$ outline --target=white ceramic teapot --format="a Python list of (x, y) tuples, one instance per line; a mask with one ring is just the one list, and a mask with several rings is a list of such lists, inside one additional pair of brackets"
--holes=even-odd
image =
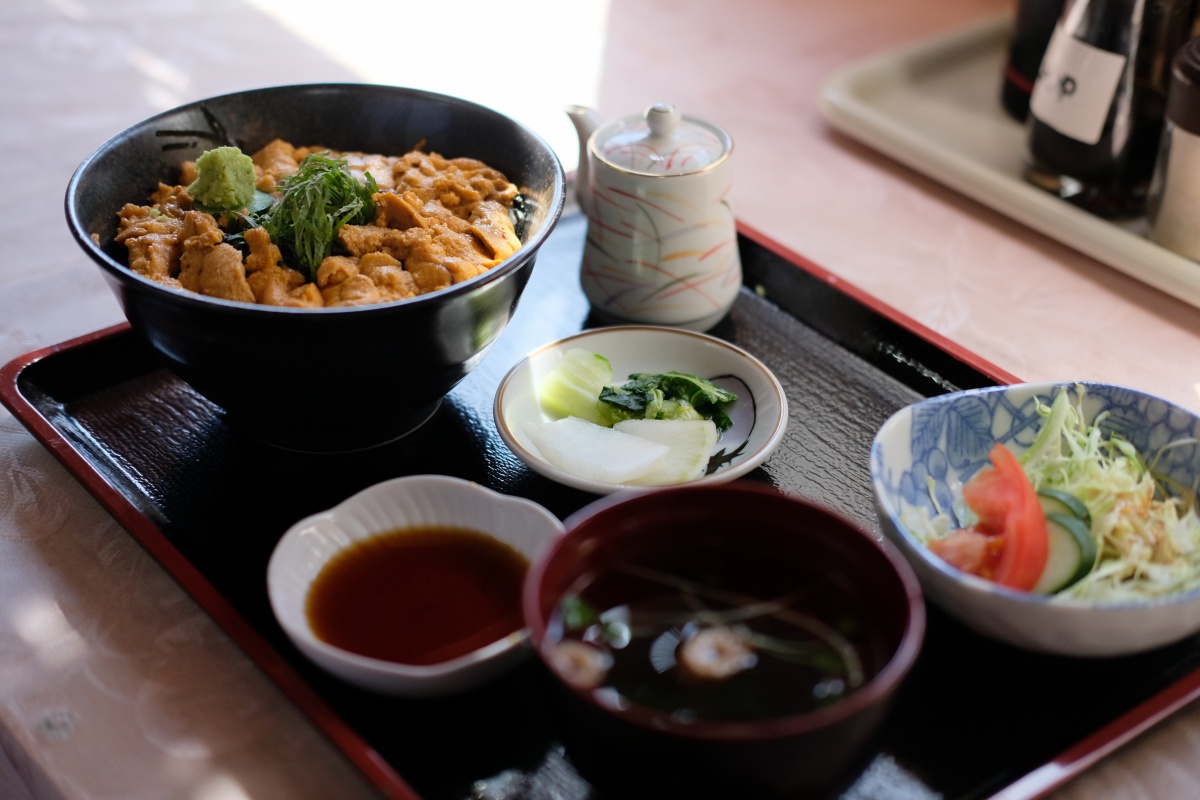
[(578, 200), (589, 221), (581, 274), (581, 285), (596, 315), (606, 320), (671, 325), (703, 332), (723, 318), (736, 299), (742, 279), (735, 220), (729, 198), (732, 181), (732, 139), (725, 131), (709, 123), (681, 115), (674, 106), (657, 102), (642, 115), (629, 116), (602, 126), (596, 111), (576, 105), (565, 108), (580, 137), (580, 156), (577, 177)]

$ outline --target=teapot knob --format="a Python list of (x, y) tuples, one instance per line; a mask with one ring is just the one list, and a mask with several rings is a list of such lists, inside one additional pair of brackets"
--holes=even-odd
[(673, 137), (676, 129), (681, 119), (681, 114), (673, 104), (658, 102), (648, 108), (644, 116), (650, 132), (650, 138), (658, 141), (669, 140)]

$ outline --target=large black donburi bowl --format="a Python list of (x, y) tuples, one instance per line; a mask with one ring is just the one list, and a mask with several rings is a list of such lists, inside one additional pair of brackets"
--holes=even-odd
[[(68, 226), (83, 249), (100, 266), (132, 326), (179, 377), (227, 412), (230, 423), (262, 440), (286, 448), (318, 452), (351, 451), (391, 441), (416, 429), (434, 413), (444, 396), (482, 360), (515, 311), (541, 246), (562, 214), (566, 181), (560, 162), (546, 142), (523, 125), (495, 111), (463, 100), (414, 89), (364, 84), (323, 84), (272, 87), (235, 93), (191, 103), (147, 119), (108, 140), (80, 165), (68, 185), (65, 202)], [(477, 158), (502, 172), (521, 189), (526, 211), (518, 230), (523, 248), (491, 271), (441, 291), (400, 302), (348, 308), (291, 309), (219, 300), (161, 286), (128, 270), (124, 245), (113, 244), (120, 209), (126, 202), (144, 203), (160, 182), (178, 184), (181, 164), (214, 147), (231, 143), (250, 154), (276, 137), (300, 145), (399, 155), (419, 145), (444, 156)]]

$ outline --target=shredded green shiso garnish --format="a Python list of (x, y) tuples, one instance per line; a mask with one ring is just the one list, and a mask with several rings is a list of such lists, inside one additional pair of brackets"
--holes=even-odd
[(367, 172), (365, 182), (358, 180), (350, 170), (345, 160), (331, 158), (327, 153), (307, 155), (296, 172), (282, 179), (277, 187), (281, 195), (271, 208), (256, 217), (255, 222), (265, 228), (282, 253), (284, 261), (305, 275), (308, 280), (315, 280), (317, 268), (324, 259), (332, 254), (338, 232), (344, 224), (368, 224), (374, 221), (375, 205), (372, 197), (379, 190), (372, 176)]

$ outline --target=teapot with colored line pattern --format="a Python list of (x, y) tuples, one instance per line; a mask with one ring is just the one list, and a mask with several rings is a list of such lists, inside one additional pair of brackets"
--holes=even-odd
[(717, 324), (734, 305), (742, 280), (735, 219), (730, 202), (733, 141), (728, 133), (711, 123), (681, 115), (673, 105), (657, 102), (643, 113), (602, 125), (595, 110), (575, 105), (565, 108), (579, 135), (580, 155), (576, 181), (578, 201), (589, 220), (580, 281), (596, 316), (607, 321), (658, 324), (705, 331)]

